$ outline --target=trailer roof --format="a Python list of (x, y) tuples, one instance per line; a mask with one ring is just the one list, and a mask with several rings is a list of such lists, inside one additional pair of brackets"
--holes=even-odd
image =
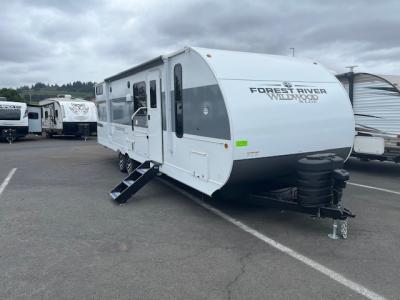
[(396, 86), (396, 88), (400, 90), (400, 76), (398, 75), (378, 75), (378, 76), (383, 78), (390, 82), (395, 86)]
[[(395, 89), (400, 92), (400, 76), (398, 75), (384, 75), (361, 72), (358, 72), (360, 73), (354, 73), (354, 76), (358, 76), (367, 75), (372, 76), (387, 82), (392, 85)], [(351, 73), (347, 72), (347, 73), (338, 74), (335, 76), (339, 79), (344, 79), (349, 77)]]
[(107, 82), (117, 80), (125, 77), (131, 75), (135, 74), (147, 69), (163, 64), (163, 61), (162, 56), (159, 56), (155, 58), (146, 62), (133, 67), (129, 69), (123, 71), (105, 79), (104, 81)]
[(191, 48), (199, 53), (208, 63), (218, 79), (229, 80), (248, 80), (267, 81), (271, 80), (278, 81), (286, 81), (331, 82), (336, 82), (335, 78), (322, 66), (317, 62), (308, 59), (295, 57), (275, 55), (259, 53), (224, 50), (202, 48), (196, 47)]
[[(309, 68), (309, 66), (320, 65), (316, 62), (311, 60), (294, 57), (283, 56), (260, 53), (234, 51), (195, 47), (187, 47), (184, 48), (165, 56), (159, 56), (153, 59), (116, 74), (105, 79), (104, 82), (108, 82), (120, 79), (163, 64), (163, 57), (172, 57), (186, 51), (194, 50), (202, 56), (212, 68), (215, 75), (219, 78), (241, 79), (256, 80), (265, 79), (267, 69), (272, 72), (277, 80), (298, 80), (298, 75), (303, 73), (306, 66), (308, 76), (307, 80), (312, 81), (319, 81), (332, 82), (332, 76), (327, 75), (326, 72), (321, 72), (321, 68)], [(288, 68), (292, 71), (290, 73), (286, 72)]]

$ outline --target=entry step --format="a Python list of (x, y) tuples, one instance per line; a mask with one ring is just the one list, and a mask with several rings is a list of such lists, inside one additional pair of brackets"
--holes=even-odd
[(121, 204), (127, 202), (131, 196), (132, 196), (154, 177), (156, 176), (159, 170), (159, 164), (152, 161), (146, 161), (140, 165), (119, 184), (110, 192), (110, 197), (118, 203)]

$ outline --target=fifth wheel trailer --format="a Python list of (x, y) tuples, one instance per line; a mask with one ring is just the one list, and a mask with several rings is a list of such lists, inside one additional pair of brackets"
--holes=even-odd
[(355, 138), (354, 147), (352, 155), (360, 158), (364, 160), (375, 159), (383, 161), (388, 160), (400, 163), (400, 76), (380, 75), (365, 73), (360, 73), (348, 72), (337, 76), (348, 92), (355, 116), (357, 136)]
[(42, 130), (47, 136), (60, 135), (64, 135), (87, 136), (96, 134), (97, 128), (97, 113), (95, 104), (92, 102), (77, 98), (73, 98), (68, 95), (61, 95), (55, 98), (50, 98), (42, 100), (39, 103), (42, 109)]
[[(334, 168), (339, 169), (351, 152), (355, 133), (354, 118), (348, 96), (339, 81), (318, 63), (310, 60), (270, 55), (189, 47), (171, 54), (159, 57), (107, 78), (95, 88), (99, 116), (98, 125), (98, 143), (119, 153), (119, 166), (121, 171), (128, 170), (131, 174), (111, 192), (111, 197), (119, 203), (124, 202), (156, 173), (164, 174), (207, 195), (225, 195), (238, 192), (250, 193), (262, 188), (268, 190), (314, 183), (315, 187), (303, 193), (315, 196), (319, 208), (332, 205), (334, 189), (346, 185), (333, 183), (347, 180), (344, 172), (332, 173)], [(307, 169), (321, 172), (310, 179)], [(329, 185), (315, 193), (321, 183)], [(309, 165), (303, 168), (302, 163)]]

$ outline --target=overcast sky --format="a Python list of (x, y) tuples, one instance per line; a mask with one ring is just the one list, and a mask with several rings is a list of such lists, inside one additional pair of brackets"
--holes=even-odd
[(176, 50), (186, 45), (287, 55), (291, 53), (289, 48), (294, 47), (296, 56), (311, 58), (338, 72), (345, 72), (345, 66), (355, 64), (360, 66), (357, 70), (383, 74), (400, 74), (400, 1), (349, 1), (285, 1), (251, 0), (247, 1), (195, 0), (178, 1), (132, 0), (59, 0), (10, 0), (2, 2), (0, 14), (0, 87), (14, 87), (39, 81), (53, 83), (64, 83), (78, 80), (99, 82), (106, 77), (156, 56)]

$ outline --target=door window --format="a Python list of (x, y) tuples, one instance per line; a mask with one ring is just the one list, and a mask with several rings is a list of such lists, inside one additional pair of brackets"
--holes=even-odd
[[(144, 82), (141, 82), (133, 84), (133, 89), (134, 107), (134, 111), (136, 111), (140, 108), (143, 107), (147, 107), (146, 87), (146, 83)], [(140, 110), (137, 115), (145, 115), (147, 114), (145, 109)]]

